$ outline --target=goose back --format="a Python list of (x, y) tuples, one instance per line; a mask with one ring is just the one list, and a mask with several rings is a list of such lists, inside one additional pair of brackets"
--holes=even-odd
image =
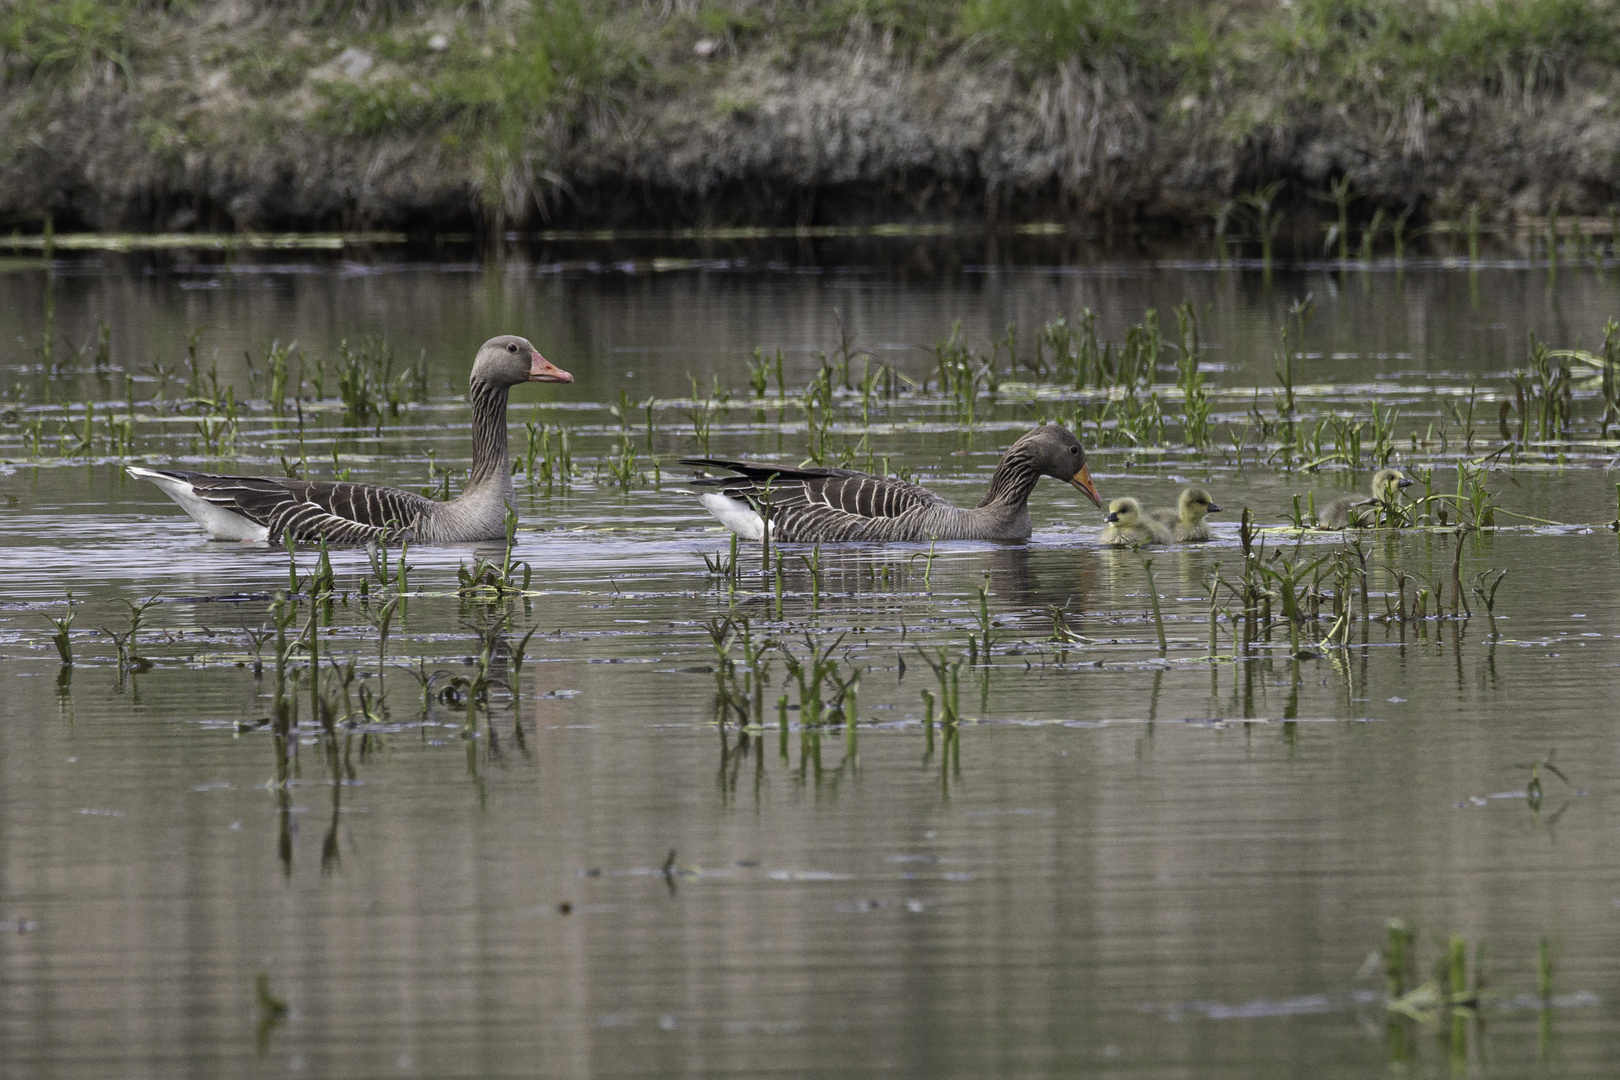
[(359, 483), (216, 475), (184, 471), (131, 468), (132, 475), (156, 482), (190, 512), (192, 499), (218, 511), (244, 520), (246, 534), (233, 539), (276, 540), (290, 530), (295, 539), (324, 538), (330, 543), (363, 543), (384, 534), (417, 540), (422, 521), (441, 505), (414, 493)]
[(1027, 538), (1031, 532), (1027, 503), (1030, 492), (1042, 474), (1067, 481), (1100, 505), (1081, 446), (1071, 433), (1054, 425), (1040, 427), (1022, 437), (1001, 457), (984, 499), (973, 509), (958, 508), (927, 489), (903, 480), (839, 468), (804, 468), (713, 458), (686, 458), (682, 464), (728, 470), (734, 476), (693, 481), (705, 506), (732, 530), (748, 539), (760, 539), (767, 525), (778, 540), (795, 542), (969, 540), (1014, 540)]
[(682, 463), (731, 471), (736, 476), (694, 481), (694, 486), (713, 490), (711, 494), (750, 507), (755, 517), (750, 529), (756, 540), (768, 516), (772, 537), (785, 542), (896, 541), (935, 539), (966, 539), (963, 519), (969, 514), (922, 487), (901, 480), (837, 468), (787, 468), (766, 464), (711, 458), (693, 458)]

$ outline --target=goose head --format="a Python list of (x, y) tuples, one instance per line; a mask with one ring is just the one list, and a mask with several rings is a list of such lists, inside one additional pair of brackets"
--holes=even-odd
[(1194, 487), (1183, 490), (1178, 501), (1180, 519), (1190, 524), (1195, 524), (1203, 520), (1210, 512), (1220, 512), (1222, 508), (1214, 503), (1209, 493), (1201, 487)]
[(1375, 499), (1382, 502), (1391, 502), (1397, 499), (1400, 491), (1412, 485), (1413, 481), (1398, 468), (1385, 468), (1374, 475), (1372, 486), (1373, 494)]
[(518, 336), (504, 335), (492, 338), (481, 347), (475, 359), (471, 378), (473, 382), (486, 382), (501, 386), (511, 386), (530, 381), (568, 383), (573, 381), (573, 376), (545, 359), (528, 340)]
[(1040, 473), (1068, 483), (1101, 509), (1103, 502), (1089, 473), (1086, 454), (1076, 437), (1066, 429), (1056, 425), (1044, 425), (1021, 437), (1008, 454), (1019, 453)]
[(1123, 530), (1128, 530), (1140, 524), (1141, 507), (1137, 500), (1129, 497), (1114, 499), (1109, 505), (1105, 521), (1116, 525)]

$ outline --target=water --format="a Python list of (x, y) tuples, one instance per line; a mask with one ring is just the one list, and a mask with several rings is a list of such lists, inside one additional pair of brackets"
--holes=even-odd
[[(0, 772), (0, 1060), (7, 1075), (834, 1075), (1363, 1076), (1398, 1066), (1426, 1075), (1607, 1075), (1620, 1046), (1615, 752), (1607, 723), (1620, 652), (1612, 445), (1597, 442), (1595, 383), (1577, 387), (1580, 446), (1504, 455), (1487, 475), (1503, 527), (1463, 538), (1462, 580), (1504, 569), (1494, 634), (1477, 595), (1471, 620), (1355, 620), (1347, 644), (1295, 661), (1281, 626), (1236, 660), (1228, 622), (1209, 651), (1207, 576), (1241, 577), (1238, 511), (1281, 525), (1297, 492), (1330, 497), (1365, 485), (1369, 469), (1303, 473), (1229, 441), (1255, 403), (1272, 415), (1273, 356), (1290, 303), (1309, 291), (1317, 307), (1297, 376), (1308, 415), (1399, 408), (1396, 461), (1454, 489), (1456, 460), (1498, 448), (1497, 409), (1530, 336), (1593, 349), (1620, 294), (1613, 274), (1516, 266), (1279, 274), (1275, 281), (1194, 263), (1091, 261), (1054, 243), (996, 253), (941, 240), (818, 249), (567, 248), (489, 264), (369, 250), (203, 265), (201, 254), (78, 257), (0, 273), (6, 421), (0, 429)], [(1203, 307), (1218, 447), (1093, 451), (1098, 487), (1167, 506), (1185, 481), (1206, 483), (1225, 508), (1213, 543), (1152, 554), (1170, 648), (1161, 658), (1141, 559), (1096, 545), (1102, 515), (1057, 483), (1036, 490), (1032, 544), (830, 549), (786, 551), (782, 616), (751, 544), (735, 584), (704, 570), (728, 543), (679, 483), (674, 458), (698, 450), (688, 372), (734, 396), (713, 414), (712, 453), (803, 455), (804, 411), (748, 404), (752, 350), (782, 351), (788, 386), (802, 385), (841, 338), (919, 380), (956, 319), (975, 345), (1090, 306), (1105, 337), (1186, 298)], [(274, 643), (252, 647), (289, 572), (286, 552), (210, 542), (153, 487), (125, 479), (104, 428), (137, 381), (131, 460), (273, 474), (300, 455), (295, 421), (264, 409), (242, 354), (296, 338), (313, 359), (384, 333), (403, 364), (427, 351), (428, 398), (375, 426), (346, 427), (334, 402), (304, 402), (307, 470), (420, 488), (466, 463), (464, 371), (476, 344), (494, 332), (524, 332), (579, 382), (515, 393), (512, 432), (521, 453), (526, 421), (569, 426), (579, 475), (567, 491), (519, 481), (529, 594), (502, 603), (457, 596), (459, 570), (502, 546), (411, 548), (407, 603), (392, 625), (380, 704), (328, 741), (298, 681), (300, 724), (284, 759), (271, 728)], [(888, 457), (960, 503), (975, 502), (1001, 448), (1036, 418), (1071, 406), (1009, 390), (967, 430), (936, 397), (878, 404), (866, 425), (847, 394), (828, 446)], [(803, 731), (797, 686), (773, 650), (757, 734), (717, 723), (712, 621), (732, 614), (800, 659), (837, 641), (838, 678), (860, 669), (857, 730)], [(1380, 958), (1391, 917), (1419, 928), (1411, 988), (1427, 978), (1447, 934), (1486, 946), (1487, 993), (1477, 1011), (1392, 1020)], [(327, 656), (356, 663), (348, 710), (377, 699), (377, 636), (357, 593), (367, 554), (339, 550)], [(1373, 613), (1394, 606), (1393, 570), (1448, 592), (1457, 538), (1443, 529), (1368, 534)], [(183, 335), (199, 326), (198, 357), (244, 403), (229, 453), (205, 453), (195, 410), (171, 408), (190, 378)], [(928, 657), (966, 658), (983, 586), (993, 621), (991, 663), (960, 667), (961, 734), (926, 727), (923, 691), (942, 694)], [(472, 732), (453, 680), (477, 675), (478, 628), (505, 613), (530, 639), (520, 671), (498, 656)], [(151, 667), (120, 673), (113, 639), (148, 597), (137, 651)], [(50, 638), (68, 589), (76, 600), (71, 674), (62, 676)], [(1474, 447), (1445, 407), (1478, 387)], [(662, 484), (655, 487), (641, 402), (652, 396)], [(54, 332), (90, 350), (39, 355), (48, 310)], [(621, 489), (608, 470), (628, 437), (637, 478)], [(1549, 1001), (1538, 996), (1537, 944), (1556, 953)], [(86, 400), (97, 403), (89, 452), (71, 455)], [(1301, 558), (1340, 552), (1338, 535), (1306, 534)], [(107, 366), (93, 361), (97, 315), (111, 328)], [(1082, 642), (1053, 642), (1053, 607)], [(1293, 558), (1297, 534), (1276, 532), (1266, 542)], [(609, 410), (626, 390), (628, 430)]]

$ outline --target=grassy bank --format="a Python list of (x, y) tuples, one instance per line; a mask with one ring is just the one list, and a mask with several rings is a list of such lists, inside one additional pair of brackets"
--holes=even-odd
[(1276, 210), (1350, 222), (1608, 213), (1620, 151), (1620, 8), (1609, 0), (1321, 0), (1146, 3), (1135, 0), (485, 0), (15, 0), (0, 12), (0, 224), (31, 228), (50, 215), (69, 228), (531, 228), (546, 224), (830, 224), (881, 219), (1068, 219), (1116, 228), (1221, 226), (1273, 185)]

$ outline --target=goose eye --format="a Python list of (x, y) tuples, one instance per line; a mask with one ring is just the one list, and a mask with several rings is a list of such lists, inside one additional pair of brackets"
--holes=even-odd
[(517, 353), (518, 349), (517, 345), (514, 343), (509, 343), (506, 347), (508, 352), (513, 354)]

